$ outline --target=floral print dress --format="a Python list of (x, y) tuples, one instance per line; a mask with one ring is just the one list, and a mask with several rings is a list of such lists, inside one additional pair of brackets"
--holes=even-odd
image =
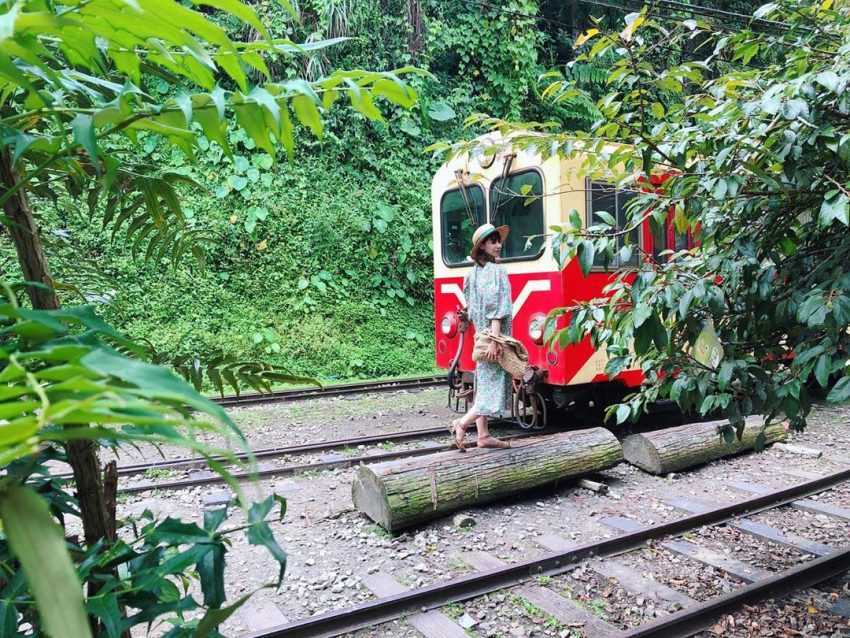
[[(464, 294), (467, 301), (469, 318), (477, 331), (489, 329), (491, 320), (501, 319), (501, 335), (511, 336), (512, 304), (511, 288), (506, 269), (502, 266), (492, 262), (485, 262), (484, 267), (476, 264), (464, 280)], [(472, 411), (480, 416), (496, 417), (507, 416), (510, 412), (510, 399), (512, 395), (512, 387), (510, 375), (496, 363), (485, 361), (477, 361), (475, 372), (475, 400)]]

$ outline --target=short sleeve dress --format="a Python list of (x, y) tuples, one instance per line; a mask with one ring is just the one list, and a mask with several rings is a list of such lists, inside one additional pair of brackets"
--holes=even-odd
[[(511, 336), (512, 302), (510, 283), (506, 269), (501, 265), (491, 262), (486, 262), (483, 266), (476, 264), (464, 280), (464, 294), (467, 301), (469, 317), (478, 332), (489, 328), (492, 319), (501, 319), (501, 334)], [(511, 379), (508, 373), (496, 363), (479, 360), (476, 364), (475, 379), (475, 400), (472, 411), (480, 416), (501, 417), (510, 414), (510, 400), (512, 392)]]

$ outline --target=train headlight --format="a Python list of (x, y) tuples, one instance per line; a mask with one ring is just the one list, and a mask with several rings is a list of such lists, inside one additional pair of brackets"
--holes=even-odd
[(456, 313), (452, 312), (447, 312), (442, 318), (440, 324), (440, 330), (443, 335), (447, 337), (452, 337), (456, 334), (458, 326), (458, 318)]
[(544, 328), (546, 320), (546, 315), (542, 313), (533, 314), (529, 321), (529, 325), (528, 330), (530, 339), (539, 345), (543, 343), (544, 332)]

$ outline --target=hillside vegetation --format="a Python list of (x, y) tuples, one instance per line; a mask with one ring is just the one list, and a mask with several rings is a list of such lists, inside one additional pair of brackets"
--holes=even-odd
[[(336, 46), (282, 61), (270, 70), (276, 77), (317, 77), (333, 67), (388, 70), (412, 64), (430, 73), (412, 80), (421, 100), (414, 112), (391, 111), (383, 122), (370, 122), (350, 109), (330, 115), (323, 140), (300, 145), (290, 162), (282, 152), (275, 162), (241, 131), (230, 132), (231, 158), (216, 143), (202, 138), (197, 163), (190, 167), (181, 152), (142, 132), (144, 160), (164, 171), (187, 175), (203, 187), (180, 185), (184, 212), (207, 234), (205, 267), (185, 257), (177, 269), (170, 268), (166, 257), (146, 260), (141, 230), (123, 225), (118, 234), (139, 245), (137, 254), (110, 249), (100, 227), (107, 212), (99, 206), (90, 212), (84, 197), (33, 202), (52, 244), (52, 267), (68, 298), (83, 296), (97, 304), (101, 314), (136, 338), (148, 341), (167, 358), (198, 355), (205, 360), (220, 354), (263, 360), (326, 379), (422, 373), (433, 368), (430, 179), (438, 164), (423, 149), (433, 142), (475, 133), (463, 129), (463, 118), (478, 111), (515, 119), (555, 119), (570, 125), (590, 123), (593, 106), (586, 102), (544, 107), (539, 97), (539, 74), (568, 62), (573, 52), (568, 10), (557, 3), (517, 0), (496, 4), (431, 0), (301, 0), (297, 24), (272, 0), (254, 3), (274, 36), (303, 41), (348, 37)], [(586, 87), (602, 86), (605, 73), (585, 65), (570, 70)], [(4, 271), (15, 273), (14, 254), (5, 248)], [(235, 40), (258, 38), (254, 32), (233, 27)], [(153, 93), (168, 91), (168, 83), (153, 81), (145, 89)], [(582, 7), (581, 22), (593, 7)]]

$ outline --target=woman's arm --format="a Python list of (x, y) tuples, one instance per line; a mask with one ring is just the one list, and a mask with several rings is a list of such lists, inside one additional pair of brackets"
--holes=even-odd
[(503, 319), (510, 317), (512, 309), (510, 284), (507, 272), (502, 266), (496, 266), (495, 279), (496, 277), (495, 291), (489, 297), (486, 309), (486, 317), (488, 321), (491, 334), (497, 336), (501, 336), (501, 323)]
[[(488, 310), (487, 317), (489, 320), (489, 328), (492, 335), (497, 337), (501, 336), (501, 329), (503, 319), (510, 316), (511, 310), (511, 294), (510, 285), (506, 270), (502, 267), (498, 267), (497, 274), (497, 282), (495, 299), (491, 300), (491, 306)], [(496, 362), (500, 359), (502, 351), (502, 345), (492, 341), (488, 350), (488, 356), (490, 360)]]
[(501, 319), (492, 319), (490, 322), (490, 333), (497, 337), (501, 335)]

